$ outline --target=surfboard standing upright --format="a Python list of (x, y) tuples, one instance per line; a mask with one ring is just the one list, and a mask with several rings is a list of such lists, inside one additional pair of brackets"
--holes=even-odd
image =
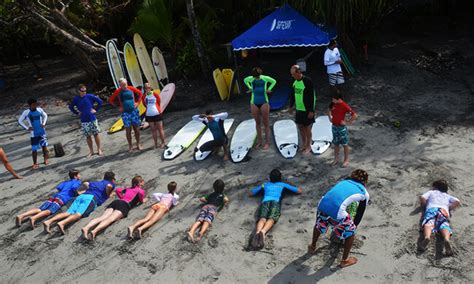
[(232, 161), (236, 163), (243, 161), (244, 159), (250, 151), (254, 144), (257, 136), (256, 128), (256, 124), (254, 119), (246, 120), (239, 124), (235, 131), (231, 141), (230, 152)]
[(164, 160), (171, 160), (175, 158), (186, 150), (199, 136), (206, 127), (202, 122), (191, 120), (177, 132), (175, 136), (170, 140), (164, 151), (163, 156)]
[[(196, 148), (198, 149), (203, 145), (208, 142), (213, 140), (214, 139), (210, 129), (207, 129), (201, 138)], [(201, 152), (202, 151), (196, 151), (194, 157), (196, 161), (201, 161), (205, 159), (212, 154), (212, 151)], [(234, 121), (234, 119), (226, 119), (224, 122), (224, 130), (226, 134), (228, 133)]]
[(158, 78), (159, 82), (162, 86), (166, 85), (169, 82), (167, 69), (163, 55), (161, 51), (158, 47), (154, 47), (152, 50), (152, 59), (153, 67)]
[(276, 146), (283, 157), (288, 159), (293, 158), (297, 154), (298, 148), (298, 133), (296, 123), (292, 120), (288, 119), (286, 120), (280, 120), (276, 122), (273, 127)]
[(159, 83), (150, 57), (147, 51), (143, 40), (139, 34), (135, 33), (133, 39), (135, 48), (140, 65), (141, 69), (152, 89), (156, 90), (160, 89)]
[(218, 91), (219, 97), (220, 95), (221, 100), (226, 100), (229, 95), (227, 85), (223, 75), (220, 69), (215, 69), (213, 72), (213, 77)]
[(332, 124), (330, 121), (328, 116), (320, 116), (316, 118), (315, 122), (312, 127), (312, 139), (311, 148), (313, 153), (318, 155), (323, 153), (328, 150), (330, 146), (333, 139), (332, 130)]
[(106, 55), (108, 63), (109, 68), (113, 82), (116, 88), (120, 87), (119, 86), (119, 82), (118, 82), (120, 78), (125, 78), (125, 71), (122, 62), (120, 58), (119, 52), (115, 43), (113, 40), (108, 40), (106, 43)]

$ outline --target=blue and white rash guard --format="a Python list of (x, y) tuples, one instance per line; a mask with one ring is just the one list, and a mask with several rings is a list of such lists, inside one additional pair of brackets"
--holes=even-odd
[(345, 218), (348, 214), (346, 208), (353, 202), (361, 202), (365, 201), (364, 205), (368, 205), (369, 195), (365, 187), (360, 183), (356, 182), (352, 180), (345, 180), (338, 183), (325, 194), (320, 201), (318, 205), (318, 211), (323, 213), (334, 219), (339, 220)]

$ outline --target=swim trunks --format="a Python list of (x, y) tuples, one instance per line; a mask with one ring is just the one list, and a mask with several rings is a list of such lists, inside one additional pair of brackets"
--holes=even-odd
[(35, 152), (39, 150), (43, 147), (47, 147), (48, 145), (46, 134), (39, 136), (31, 137), (31, 143), (32, 151)]
[(132, 126), (140, 126), (141, 124), (141, 120), (140, 118), (138, 109), (134, 108), (131, 112), (123, 112), (121, 116), (125, 127), (128, 128)]
[(92, 120), (94, 121), (86, 122), (82, 122), (82, 130), (85, 137), (89, 137), (94, 135), (94, 136), (100, 133), (101, 131), (100, 127), (97, 120)]
[(204, 222), (208, 222), (206, 223), (212, 224), (213, 221), (217, 212), (217, 207), (209, 204), (202, 207), (200, 212), (197, 218), (197, 221)]
[(39, 209), (43, 211), (48, 210), (51, 212), (51, 215), (57, 213), (64, 204), (60, 199), (56, 198), (50, 198), (42, 204), (39, 208)]
[(426, 225), (433, 226), (432, 232), (435, 233), (439, 232), (444, 229), (449, 231), (451, 235), (452, 234), (452, 230), (450, 226), (449, 219), (450, 218), (446, 217), (450, 215), (442, 208), (438, 208), (434, 207), (426, 210), (422, 222), (422, 228)]
[(275, 224), (279, 219), (281, 215), (281, 203), (277, 201), (266, 201), (261, 204), (258, 210), (258, 218), (261, 219), (261, 218), (266, 219), (270, 219), (274, 220)]
[(168, 212), (169, 210), (168, 206), (166, 204), (160, 203), (154, 203), (156, 204), (152, 205), (151, 209), (155, 210), (156, 211), (160, 210), (161, 209), (165, 210), (165, 212)]
[(356, 226), (353, 222), (349, 214), (346, 217), (339, 220), (331, 218), (331, 217), (318, 210), (316, 218), (316, 222), (315, 227), (321, 234), (325, 234), (330, 226), (334, 227), (333, 228), (333, 232), (335, 233), (336, 237), (342, 240), (346, 239), (354, 235), (356, 231)]
[(342, 84), (346, 81), (344, 81), (344, 77), (342, 72), (338, 72), (336, 73), (329, 73), (328, 75), (329, 81), (329, 85), (331, 86), (340, 85), (338, 84)]
[(96, 203), (92, 194), (83, 194), (79, 196), (78, 196), (68, 209), (66, 213), (73, 214), (77, 214), (77, 213), (81, 214), (81, 217), (86, 217), (90, 215), (96, 208)]
[(333, 139), (332, 143), (336, 145), (344, 145), (342, 146), (348, 145), (349, 141), (349, 139), (348, 130), (346, 126), (335, 126), (333, 125), (332, 127)]

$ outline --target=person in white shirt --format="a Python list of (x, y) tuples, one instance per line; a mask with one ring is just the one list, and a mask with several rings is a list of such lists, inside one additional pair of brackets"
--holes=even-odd
[(432, 183), (433, 189), (420, 196), (421, 205), (426, 207), (421, 225), (423, 230), (424, 240), (418, 245), (418, 250), (422, 252), (426, 250), (426, 248), (430, 241), (431, 233), (440, 233), (444, 240), (445, 252), (447, 256), (453, 256), (453, 251), (450, 242), (450, 238), (452, 234), (452, 230), (449, 221), (451, 209), (452, 210), (460, 205), (460, 200), (447, 193), (448, 189), (448, 183), (444, 180), (438, 180)]
[(344, 82), (344, 77), (341, 66), (342, 62), (340, 53), (338, 49), (336, 40), (331, 40), (324, 54), (324, 64), (327, 68), (327, 72), (331, 89), (335, 89), (337, 92), (341, 92), (340, 87)]

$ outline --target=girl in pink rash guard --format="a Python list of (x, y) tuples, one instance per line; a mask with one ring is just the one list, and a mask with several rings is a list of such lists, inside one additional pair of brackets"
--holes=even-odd
[(170, 209), (178, 204), (179, 196), (175, 192), (177, 187), (177, 183), (173, 181), (168, 184), (168, 193), (154, 193), (153, 196), (158, 202), (153, 205), (147, 214), (144, 218), (139, 220), (132, 225), (128, 227), (128, 237), (131, 238), (136, 237), (134, 238), (141, 239), (142, 237), (142, 231), (147, 229), (159, 221)]
[[(144, 187), (144, 179), (140, 176), (135, 176), (132, 180), (132, 186), (129, 188), (117, 188), (116, 193), (119, 198), (111, 203), (104, 212), (103, 215), (90, 221), (82, 230), (83, 237), (88, 240), (94, 240), (97, 233), (106, 228), (116, 221), (127, 217), (130, 209), (142, 203), (146, 202)], [(92, 231), (88, 232), (92, 227), (96, 227)]]

